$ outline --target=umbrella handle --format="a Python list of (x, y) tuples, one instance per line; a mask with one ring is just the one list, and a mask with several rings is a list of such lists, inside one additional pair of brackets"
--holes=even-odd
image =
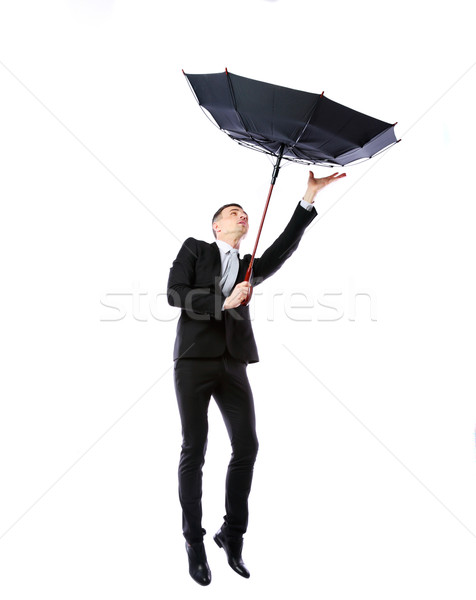
[[(252, 295), (253, 291), (253, 287), (251, 285), (248, 290), (247, 296), (245, 298), (241, 303), (242, 307), (248, 305), (251, 300)], [(247, 270), (244, 281), (249, 282), (251, 277), (252, 269), (252, 261), (250, 261), (250, 264)]]

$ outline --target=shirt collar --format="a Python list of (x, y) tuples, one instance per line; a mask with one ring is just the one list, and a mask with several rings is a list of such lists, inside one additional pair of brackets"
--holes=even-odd
[(226, 253), (231, 250), (235, 250), (234, 249), (231, 245), (226, 242), (222, 240), (216, 240), (215, 242), (217, 245), (221, 252)]

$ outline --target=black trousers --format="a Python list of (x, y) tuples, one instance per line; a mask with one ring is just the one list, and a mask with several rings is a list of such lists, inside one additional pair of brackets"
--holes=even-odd
[(178, 472), (179, 480), (179, 494), (183, 518), (183, 535), (189, 543), (202, 542), (205, 531), (202, 527), (202, 473), (207, 445), (208, 427), (208, 409), (211, 396), (215, 399), (224, 420), (231, 443), (232, 453), (227, 472), (225, 496), (225, 533), (231, 537), (241, 537), (246, 531), (248, 523), (248, 499), (252, 483), (253, 471), (258, 449), (253, 398), (246, 371), (246, 364), (236, 360), (227, 354), (217, 358), (192, 358), (178, 359), (174, 365), (175, 386), (182, 427), (182, 445)]

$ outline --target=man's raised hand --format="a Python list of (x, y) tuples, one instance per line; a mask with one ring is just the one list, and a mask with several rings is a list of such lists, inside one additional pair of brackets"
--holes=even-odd
[(339, 174), (338, 172), (334, 173), (330, 176), (319, 178), (314, 177), (314, 173), (311, 171), (309, 171), (309, 175), (307, 189), (303, 199), (308, 202), (313, 203), (315, 197), (318, 192), (331, 183), (347, 175), (344, 173)]

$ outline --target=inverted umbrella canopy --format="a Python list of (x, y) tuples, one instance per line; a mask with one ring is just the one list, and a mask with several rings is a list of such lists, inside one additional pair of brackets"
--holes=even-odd
[(344, 166), (354, 162), (368, 159), (384, 149), (397, 142), (393, 125), (371, 117), (330, 100), (322, 94), (310, 93), (259, 81), (232, 74), (226, 70), (222, 73), (206, 74), (185, 74), (200, 106), (210, 114), (216, 125), (238, 143), (278, 157), (282, 151), (282, 158), (300, 163), (333, 166)]
[[(282, 159), (307, 164), (330, 166), (344, 166), (357, 161), (368, 159), (397, 142), (393, 125), (376, 119), (332, 101), (321, 94), (310, 93), (267, 83), (235, 75), (226, 70), (222, 73), (206, 74), (185, 74), (200, 106), (208, 113), (219, 128), (240, 144), (276, 157), (269, 191), (245, 281), (250, 281), (254, 259), (274, 185), (276, 181)], [(251, 296), (251, 288), (248, 297), (243, 304), (247, 304)]]

